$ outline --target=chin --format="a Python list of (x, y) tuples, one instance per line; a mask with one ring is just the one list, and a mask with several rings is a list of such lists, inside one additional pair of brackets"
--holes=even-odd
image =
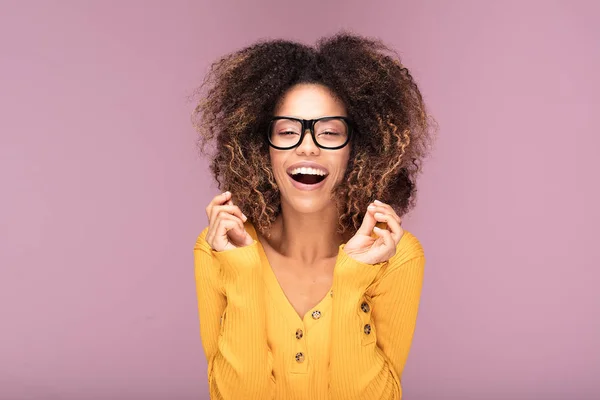
[(306, 214), (310, 214), (320, 212), (334, 205), (333, 201), (329, 199), (322, 198), (308, 197), (303, 198), (299, 198), (289, 199), (285, 200), (289, 207), (295, 211), (299, 213)]

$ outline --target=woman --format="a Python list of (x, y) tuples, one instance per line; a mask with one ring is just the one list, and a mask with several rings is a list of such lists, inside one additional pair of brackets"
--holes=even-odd
[(228, 190), (214, 198), (206, 209), (209, 225), (198, 237), (194, 250), (201, 337), (208, 364), (209, 391), (213, 399), (401, 399), (401, 378), (415, 328), (425, 261), (419, 240), (401, 228), (401, 217), (414, 205), (415, 179), (432, 136), (422, 97), (409, 72), (380, 41), (343, 33), (320, 40), (314, 48), (284, 40), (263, 41), (231, 54), (214, 63), (203, 86), (207, 89), (194, 113), (202, 147), (213, 144), (211, 169), (220, 187)]

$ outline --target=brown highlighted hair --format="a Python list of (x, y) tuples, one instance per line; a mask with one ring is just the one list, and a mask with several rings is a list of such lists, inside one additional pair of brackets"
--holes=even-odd
[(379, 40), (342, 32), (319, 40), (314, 47), (286, 40), (264, 40), (224, 56), (212, 64), (210, 70), (198, 91), (199, 101), (192, 115), (193, 123), (199, 133), (199, 147), (211, 160), (211, 170), (220, 190), (231, 190), (233, 200), (261, 233), (266, 234), (280, 210), (279, 191), (271, 168), (266, 131), (278, 101), (287, 90), (297, 83), (316, 83), (328, 87), (345, 105), (354, 127), (349, 164), (343, 182), (334, 188), (332, 196), (339, 210), (339, 233), (354, 234), (362, 222), (367, 205), (376, 199), (391, 205), (400, 216), (415, 206), (416, 178), (435, 136), (434, 121), (427, 113), (422, 96), (415, 81), (396, 53)]

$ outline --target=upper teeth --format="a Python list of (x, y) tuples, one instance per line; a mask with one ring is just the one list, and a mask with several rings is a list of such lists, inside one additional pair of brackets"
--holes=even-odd
[(323, 176), (328, 174), (325, 171), (313, 168), (307, 167), (302, 167), (300, 168), (296, 168), (291, 171), (292, 176), (293, 175), (299, 174), (308, 175), (319, 175)]

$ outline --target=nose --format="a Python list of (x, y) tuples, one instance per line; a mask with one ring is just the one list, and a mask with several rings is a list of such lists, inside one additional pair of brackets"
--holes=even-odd
[(307, 129), (301, 143), (300, 143), (296, 149), (297, 154), (303, 154), (308, 155), (312, 154), (315, 155), (319, 155), (320, 149), (313, 140), (311, 133), (309, 129)]

